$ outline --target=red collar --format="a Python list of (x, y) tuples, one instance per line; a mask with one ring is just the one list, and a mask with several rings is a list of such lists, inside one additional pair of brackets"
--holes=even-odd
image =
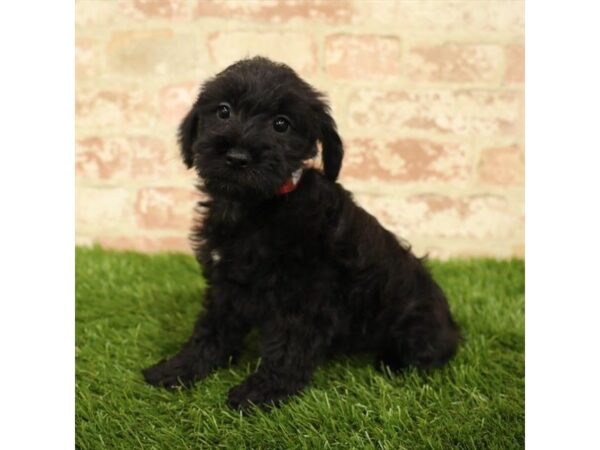
[(279, 188), (276, 193), (278, 195), (283, 195), (291, 192), (295, 190), (298, 184), (302, 174), (304, 168), (300, 168), (295, 171), (292, 174)]

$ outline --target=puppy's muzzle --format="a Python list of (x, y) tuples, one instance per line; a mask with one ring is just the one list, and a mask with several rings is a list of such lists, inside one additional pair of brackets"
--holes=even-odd
[(228, 150), (225, 156), (227, 166), (234, 168), (245, 168), (251, 162), (251, 157), (249, 153), (245, 150), (237, 148), (233, 148)]

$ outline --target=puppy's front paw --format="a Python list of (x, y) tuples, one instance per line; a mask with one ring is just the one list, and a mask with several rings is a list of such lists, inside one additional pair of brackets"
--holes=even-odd
[(281, 389), (271, 385), (255, 373), (239, 385), (230, 389), (227, 402), (230, 407), (236, 409), (248, 410), (253, 405), (264, 408), (277, 405), (283, 400), (289, 396), (290, 394)]
[(265, 396), (260, 391), (250, 386), (247, 381), (230, 389), (228, 393), (228, 398), (227, 402), (230, 407), (234, 409), (248, 410), (253, 404), (258, 406), (263, 402), (259, 401)]
[(164, 387), (170, 389), (181, 387), (191, 387), (194, 382), (194, 373), (189, 363), (179, 358), (175, 357), (168, 360), (164, 360), (154, 365), (143, 370), (142, 372), (146, 381), (153, 386)]

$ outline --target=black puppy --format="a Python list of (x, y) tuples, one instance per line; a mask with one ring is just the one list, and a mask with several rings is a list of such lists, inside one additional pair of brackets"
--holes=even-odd
[[(204, 306), (190, 339), (176, 355), (143, 371), (149, 384), (167, 387), (193, 384), (241, 353), (244, 336), (253, 328), (258, 328), (262, 338), (261, 363), (257, 371), (229, 391), (228, 402), (233, 408), (277, 402), (300, 391), (308, 383), (317, 366), (332, 355), (350, 352), (371, 352), (377, 362), (398, 371), (409, 366), (428, 368), (441, 366), (455, 354), (460, 336), (444, 295), (419, 259), (352, 199), (352, 195), (335, 182), (342, 164), (343, 146), (323, 95), (301, 79), (290, 67), (259, 57), (237, 62), (204, 84), (194, 105), (180, 126), (179, 137), (184, 163), (197, 171), (209, 200), (201, 205), (206, 208), (192, 235), (196, 254), (208, 282)], [(317, 141), (321, 143), (323, 172), (305, 166), (305, 162), (318, 154)]]

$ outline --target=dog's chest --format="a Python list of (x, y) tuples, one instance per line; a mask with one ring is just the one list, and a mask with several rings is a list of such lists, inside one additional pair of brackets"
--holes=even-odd
[(237, 234), (232, 234), (220, 240), (209, 250), (208, 254), (213, 270), (219, 279), (226, 281), (258, 288), (263, 287), (271, 289), (277, 284), (285, 283), (292, 275), (314, 258), (308, 245), (303, 244), (302, 240), (271, 229), (259, 229)]

